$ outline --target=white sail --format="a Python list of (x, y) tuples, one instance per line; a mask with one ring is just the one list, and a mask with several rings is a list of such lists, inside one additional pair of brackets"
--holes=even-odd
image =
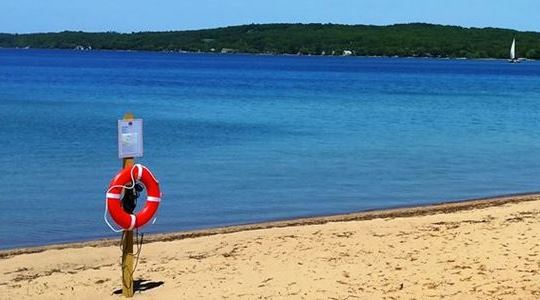
[(513, 59), (511, 60), (515, 59), (515, 39), (514, 37), (510, 50), (510, 59)]

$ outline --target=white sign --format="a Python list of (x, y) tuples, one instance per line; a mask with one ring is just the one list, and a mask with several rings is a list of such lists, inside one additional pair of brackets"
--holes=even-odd
[(142, 119), (134, 119), (132, 120), (118, 120), (118, 140), (119, 158), (138, 157), (143, 157), (143, 124)]

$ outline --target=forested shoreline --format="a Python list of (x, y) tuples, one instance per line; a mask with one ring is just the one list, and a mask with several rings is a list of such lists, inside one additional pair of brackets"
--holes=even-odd
[(26, 48), (96, 50), (135, 50), (158, 51), (242, 53), (272, 54), (331, 55), (441, 57), (455, 58), (459, 57), (474, 58), (507, 58), (512, 39), (516, 37), (518, 57), (540, 59), (540, 32), (526, 32), (495, 28), (474, 28), (416, 23), (383, 26), (323, 24), (256, 24), (199, 30), (125, 33), (109, 32), (96, 33), (69, 31), (54, 33), (8, 34), (0, 34), (0, 48)]

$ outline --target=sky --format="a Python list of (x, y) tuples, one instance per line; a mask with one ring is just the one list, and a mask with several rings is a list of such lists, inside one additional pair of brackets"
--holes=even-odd
[(200, 29), (255, 23), (325, 23), (385, 25), (398, 23), (421, 22), (469, 27), (496, 27), (530, 31), (540, 31), (540, 0), (362, 0), (164, 0), (0, 0), (0, 32), (12, 33), (53, 32), (67, 30), (99, 32), (104, 31), (125, 32)]

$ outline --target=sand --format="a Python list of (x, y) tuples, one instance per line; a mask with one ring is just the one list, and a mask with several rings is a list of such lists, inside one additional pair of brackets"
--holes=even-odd
[[(178, 234), (154, 236), (143, 247), (135, 277), (137, 281), (135, 299), (421, 299), (446, 297), (452, 299), (540, 299), (540, 196), (532, 195), (423, 207), (307, 219)], [(113, 293), (121, 287), (120, 252), (118, 242), (103, 241), (39, 248), (22, 249), (0, 252), (0, 299), (118, 299), (123, 297)]]

